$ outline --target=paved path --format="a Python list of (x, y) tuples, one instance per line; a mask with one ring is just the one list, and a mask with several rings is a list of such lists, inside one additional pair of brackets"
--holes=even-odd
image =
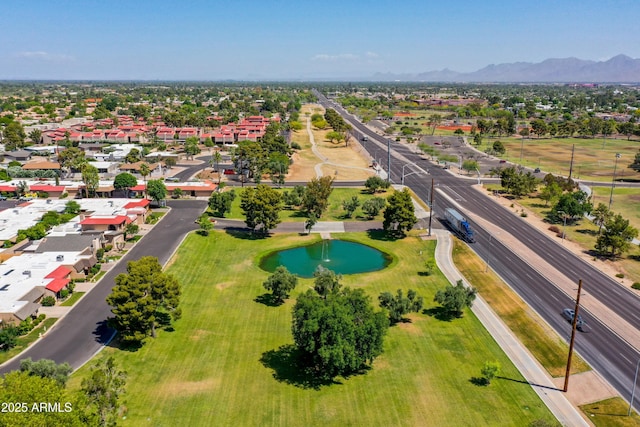
[[(492, 310), (479, 294), (471, 309), (536, 392), (562, 425), (569, 426), (589, 426), (580, 413), (568, 400), (562, 391), (557, 388), (551, 378), (535, 359), (513, 334), (510, 330)], [(437, 265), (450, 282), (454, 284), (460, 279), (465, 280), (453, 263), (451, 255), (452, 251), (452, 241), (449, 232), (442, 230), (433, 230), (437, 238), (437, 244), (435, 256)]]
[[(323, 177), (322, 166), (325, 165), (330, 165), (332, 166), (366, 171), (370, 173), (372, 169), (361, 167), (346, 165), (329, 161), (329, 159), (320, 152), (317, 146), (311, 127), (311, 122), (310, 118), (307, 118), (307, 130), (311, 144), (312, 152), (323, 162), (315, 164), (314, 169), (317, 178)], [(377, 174), (381, 176), (384, 179), (386, 179), (386, 172), (378, 166), (375, 170)]]

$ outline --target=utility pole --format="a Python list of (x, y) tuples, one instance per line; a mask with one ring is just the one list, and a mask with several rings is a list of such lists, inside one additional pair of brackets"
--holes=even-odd
[(570, 164), (569, 176), (569, 180), (571, 180), (572, 176), (572, 173), (574, 160), (575, 144), (573, 144), (572, 147), (572, 152)]
[(390, 144), (391, 140), (389, 139), (387, 139), (388, 161), (388, 167), (387, 182), (390, 182), (391, 168), (391, 161)]
[(428, 231), (430, 237), (432, 233), (432, 219), (434, 211), (433, 199), (434, 197), (434, 179), (432, 178), (431, 188), (430, 195), (430, 201), (429, 205), (430, 209), (429, 222), (429, 229)]
[(574, 312), (574, 315), (572, 323), (572, 333), (571, 335), (569, 351), (563, 391), (567, 393), (570, 374), (571, 363), (576, 331), (579, 312), (579, 305), (580, 297), (582, 286), (582, 281), (580, 278), (578, 285), (578, 290)]

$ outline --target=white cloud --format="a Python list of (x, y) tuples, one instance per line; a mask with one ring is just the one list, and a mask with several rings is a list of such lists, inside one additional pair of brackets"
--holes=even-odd
[(334, 62), (332, 61), (347, 60), (355, 60), (359, 59), (359, 56), (354, 54), (347, 53), (345, 54), (330, 55), (328, 54), (318, 54), (313, 56), (311, 60), (318, 61), (329, 61)]
[(30, 59), (43, 61), (54, 62), (66, 62), (73, 61), (76, 59), (72, 56), (64, 54), (52, 53), (41, 51), (22, 51), (24, 52), (19, 52), (15, 55), (20, 58)]

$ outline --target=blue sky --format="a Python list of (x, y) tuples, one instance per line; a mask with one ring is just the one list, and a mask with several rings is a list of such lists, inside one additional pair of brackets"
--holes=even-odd
[(473, 71), (490, 64), (521, 61), (538, 62), (548, 58), (576, 57), (581, 59), (604, 60), (621, 53), (640, 59), (640, 33), (638, 29), (640, 0), (611, 0), (461, 1), (414, 0), (396, 1), (368, 0), (355, 1), (213, 0), (136, 1), (126, 0), (24, 0), (6, 5), (0, 14), (0, 79), (163, 79), (178, 80), (348, 78), (366, 77), (378, 72), (415, 73), (446, 68), (463, 72)]

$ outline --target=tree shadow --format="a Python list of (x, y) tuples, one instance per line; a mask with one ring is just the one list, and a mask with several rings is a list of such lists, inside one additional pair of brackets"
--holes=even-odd
[(422, 277), (429, 277), (434, 275), (434, 273), (433, 272), (423, 271), (419, 271), (417, 274)]
[(490, 383), (486, 378), (482, 377), (473, 377), (469, 379), (469, 382), (476, 386), (487, 387)]
[(296, 209), (290, 216), (292, 218), (308, 218), (308, 215), (304, 212), (300, 210)]
[(263, 353), (260, 362), (266, 367), (273, 370), (273, 376), (277, 381), (292, 385), (300, 388), (318, 390), (322, 387), (341, 383), (332, 379), (320, 376), (305, 364), (301, 352), (292, 344), (280, 346), (277, 350), (270, 350)]
[(399, 240), (403, 237), (393, 233), (389, 233), (383, 230), (377, 229), (372, 230), (367, 230), (367, 234), (370, 239), (381, 241), (394, 242)]
[(262, 240), (270, 236), (269, 234), (260, 232), (260, 231), (251, 233), (253, 232), (248, 228), (233, 227), (225, 229), (225, 233), (235, 238), (243, 240), (251, 240), (253, 241), (258, 240)]
[(441, 321), (445, 321), (449, 322), (458, 317), (453, 313), (447, 310), (443, 306), (434, 307), (427, 309), (423, 309), (422, 313), (429, 316)]
[(279, 300), (269, 293), (265, 293), (255, 298), (254, 301), (262, 304), (269, 307), (277, 307), (283, 304), (284, 302)]

